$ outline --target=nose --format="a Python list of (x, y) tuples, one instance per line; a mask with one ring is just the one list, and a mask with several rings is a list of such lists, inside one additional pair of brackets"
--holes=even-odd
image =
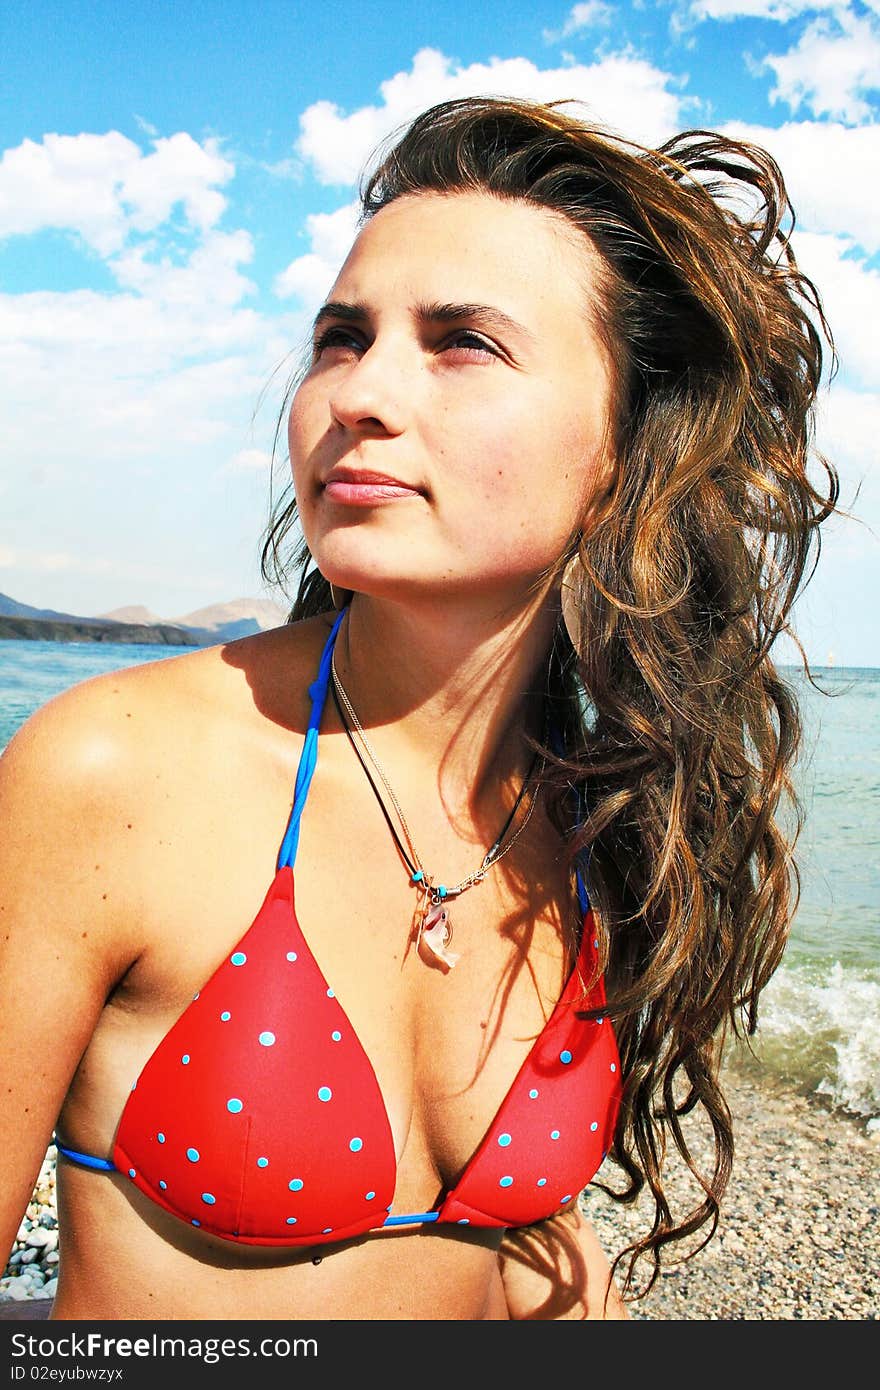
[(389, 346), (382, 348), (374, 341), (360, 356), (352, 359), (349, 365), (339, 370), (329, 398), (329, 408), (334, 421), (348, 430), (375, 435), (399, 435), (405, 427), (406, 407), (408, 397), (400, 349)]

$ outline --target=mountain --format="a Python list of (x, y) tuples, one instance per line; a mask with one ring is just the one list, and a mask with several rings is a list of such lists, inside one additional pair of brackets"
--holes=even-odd
[(216, 603), (179, 617), (167, 620), (177, 625), (188, 629), (212, 634), (214, 641), (229, 640), (258, 631), (264, 631), (281, 625), (286, 621), (287, 609), (268, 599), (252, 598), (241, 598), (223, 603)]
[(286, 621), (287, 609), (268, 599), (241, 598), (208, 606), (176, 619), (161, 619), (141, 604), (125, 606), (94, 617), (85, 617), (24, 604), (6, 595), (0, 594), (0, 638), (22, 637), (49, 640), (161, 643), (177, 645), (214, 645), (282, 625)]
[(103, 618), (85, 618), (80, 616), (49, 609), (42, 609), (21, 603), (4, 594), (0, 593), (0, 617), (24, 618), (62, 622), (95, 624), (103, 622)]
[(165, 621), (142, 605), (131, 605), (129, 606), (121, 607), (100, 615), (101, 619), (105, 620), (139, 624), (155, 624)]

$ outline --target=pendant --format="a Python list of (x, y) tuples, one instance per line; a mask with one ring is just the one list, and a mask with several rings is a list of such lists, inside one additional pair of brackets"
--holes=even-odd
[(429, 905), (424, 913), (419, 927), (417, 945), (420, 957), (425, 963), (440, 967), (447, 971), (455, 966), (460, 957), (457, 953), (452, 952), (447, 949), (452, 933), (448, 910), (439, 902), (435, 905)]

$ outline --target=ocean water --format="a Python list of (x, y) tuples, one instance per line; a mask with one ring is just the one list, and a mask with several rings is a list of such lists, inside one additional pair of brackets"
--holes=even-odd
[[(795, 856), (801, 872), (801, 897), (784, 961), (761, 998), (758, 1033), (749, 1051), (737, 1045), (728, 1053), (733, 1067), (766, 1069), (801, 1091), (815, 1093), (830, 1108), (860, 1119), (871, 1130), (880, 1128), (880, 668), (820, 668), (814, 673), (826, 694), (818, 693), (794, 668), (783, 672), (798, 694), (804, 723), (804, 748), (794, 780), (807, 817)], [(181, 655), (180, 647), (66, 643), (0, 640), (0, 751), (32, 712), (68, 687), (95, 675), (134, 664)]]

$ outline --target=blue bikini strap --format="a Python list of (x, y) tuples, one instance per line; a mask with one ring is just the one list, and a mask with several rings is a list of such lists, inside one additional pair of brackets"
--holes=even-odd
[(62, 1155), (80, 1166), (101, 1171), (117, 1171), (114, 1163), (110, 1160), (75, 1150), (63, 1145), (54, 1134), (52, 1141), (55, 1145), (58, 1152)]
[(292, 810), (278, 856), (277, 867), (293, 866), (297, 851), (301, 818), (317, 760), (318, 733), (329, 687), (332, 654), (340, 624), (347, 610), (343, 609), (336, 618), (324, 647), (316, 678), (308, 688), (312, 701), (311, 712), (297, 770)]

